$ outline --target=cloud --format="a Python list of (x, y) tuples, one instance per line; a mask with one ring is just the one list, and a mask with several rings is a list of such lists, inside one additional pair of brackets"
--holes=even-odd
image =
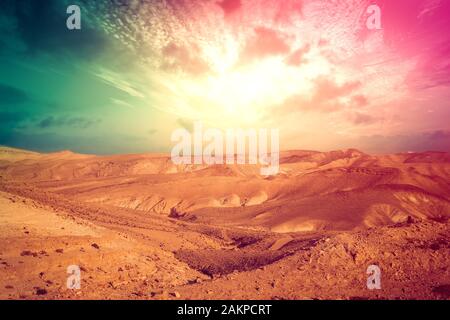
[(414, 70), (407, 76), (407, 83), (413, 87), (416, 87), (420, 89), (425, 89), (440, 86), (450, 86), (450, 62), (448, 58), (450, 54), (450, 42), (448, 42), (436, 47), (425, 55), (421, 57)]
[(357, 111), (351, 113), (347, 115), (347, 119), (352, 123), (356, 125), (367, 125), (375, 123), (383, 120), (382, 118), (378, 117), (365, 113)]
[(307, 61), (304, 57), (310, 50), (310, 45), (308, 44), (301, 48), (297, 49), (286, 58), (285, 61), (288, 65), (296, 66), (300, 66), (302, 64), (307, 62)]
[(346, 96), (350, 94), (361, 86), (361, 83), (358, 81), (352, 81), (346, 82), (340, 85), (334, 81), (327, 77), (320, 77), (315, 80), (316, 87), (316, 91), (312, 101), (319, 102), (332, 100), (337, 98)]
[(176, 122), (177, 122), (178, 126), (179, 125), (183, 128), (190, 132), (192, 132), (194, 128), (194, 124), (191, 120), (183, 118), (178, 118)]
[(190, 47), (178, 45), (172, 42), (163, 48), (162, 52), (164, 59), (162, 65), (162, 69), (166, 71), (181, 71), (187, 74), (196, 76), (204, 74), (209, 72), (210, 68), (208, 64), (198, 56), (199, 48), (194, 45)]
[(61, 117), (57, 118), (50, 116), (44, 119), (43, 119), (38, 123), (38, 127), (42, 128), (59, 127), (69, 127), (85, 129), (94, 125), (100, 122), (98, 119), (94, 120), (88, 119), (81, 117), (65, 118)]
[(133, 85), (126, 81), (121, 79), (121, 76), (108, 70), (102, 69), (98, 72), (94, 74), (99, 78), (105, 83), (132, 96), (132, 97), (143, 98), (145, 97), (145, 95), (133, 86)]
[(356, 95), (351, 98), (352, 105), (356, 107), (363, 107), (367, 105), (368, 105), (368, 101), (366, 96), (362, 95)]
[(275, 16), (275, 21), (279, 23), (287, 23), (291, 22), (292, 16), (295, 14), (302, 15), (303, 11), (304, 1), (302, 0), (286, 0), (282, 1), (279, 1), (279, 8)]
[[(353, 92), (357, 90), (362, 84), (358, 81), (352, 81), (341, 84), (336, 83), (335, 81), (325, 77), (319, 77), (314, 82), (314, 90), (310, 98), (303, 94), (293, 95), (287, 98), (279, 107), (283, 112), (288, 113), (302, 110), (306, 111), (327, 112), (334, 112), (344, 108), (351, 107), (360, 106), (366, 103), (365, 97), (360, 95), (352, 96)], [(343, 102), (342, 98), (350, 99), (350, 102)]]
[(2, 105), (11, 104), (19, 104), (24, 102), (28, 100), (29, 99), (27, 95), (24, 91), (21, 90), (7, 85), (1, 84), (0, 85), (0, 101)]
[(242, 5), (241, 0), (223, 0), (216, 3), (222, 8), (222, 9), (225, 15), (225, 17), (227, 17), (233, 14), (241, 9)]
[(273, 56), (279, 55), (288, 54), (290, 50), (290, 47), (282, 36), (275, 31), (275, 30), (263, 27), (259, 27), (254, 29), (254, 36), (249, 39), (244, 48), (241, 55), (241, 63), (246, 63), (251, 62), (256, 59), (261, 59)]
[(128, 108), (134, 109), (135, 107), (127, 102), (124, 101), (119, 99), (114, 98), (110, 98), (111, 101), (115, 104), (119, 106), (125, 107)]

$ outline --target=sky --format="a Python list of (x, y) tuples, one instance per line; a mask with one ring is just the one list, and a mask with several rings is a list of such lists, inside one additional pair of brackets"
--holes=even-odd
[[(171, 133), (180, 126), (192, 131), (194, 121), (201, 121), (205, 127), (224, 129), (230, 128), (279, 129), (281, 149), (330, 150), (356, 148), (369, 153), (390, 153), (416, 151), (450, 151), (450, 1), (444, 0), (284, 0), (99, 0), (95, 1), (55, 0), (3, 0), (0, 4), (0, 144), (45, 152), (68, 150), (83, 153), (107, 154), (153, 152), (169, 152), (172, 147)], [(67, 6), (77, 4), (81, 10), (81, 30), (70, 30), (66, 28)], [(368, 28), (367, 21), (373, 16), (366, 9), (377, 4), (381, 13), (381, 29)]]

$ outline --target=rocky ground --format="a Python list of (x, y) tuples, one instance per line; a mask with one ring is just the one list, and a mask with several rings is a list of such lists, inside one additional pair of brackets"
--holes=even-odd
[[(450, 299), (450, 242), (447, 180), (450, 170), (446, 159), (422, 158), (412, 173), (410, 162), (386, 169), (388, 163), (399, 162), (398, 158), (377, 160), (386, 164), (383, 170), (373, 164), (374, 159), (357, 156), (349, 167), (349, 154), (334, 160), (333, 168), (318, 154), (315, 165), (302, 174), (305, 164), (290, 154), (283, 170), (291, 169), (290, 173), (270, 181), (227, 170), (169, 173), (111, 172), (107, 176), (73, 177), (75, 163), (90, 161), (103, 169), (106, 165), (102, 159), (73, 155), (19, 154), (4, 156), (0, 168), (0, 299)], [(367, 267), (375, 264), (381, 269), (381, 290), (367, 289)], [(78, 290), (67, 288), (67, 268), (72, 265), (80, 266), (82, 287)], [(146, 207), (142, 192), (150, 204), (156, 196), (163, 199), (160, 206)], [(193, 192), (177, 205), (170, 204), (176, 198), (188, 193)], [(211, 176), (226, 190), (221, 193), (216, 185), (209, 185)], [(374, 172), (380, 172), (377, 182), (368, 186)], [(231, 183), (229, 179), (234, 183), (233, 193), (240, 199), (228, 194)], [(147, 170), (156, 163), (147, 159)], [(216, 199), (221, 205), (212, 206), (211, 198)], [(92, 173), (93, 168), (85, 165), (84, 170)], [(109, 167), (119, 165), (116, 159)], [(353, 170), (342, 170), (344, 164)], [(327, 190), (323, 184), (331, 180)], [(157, 187), (158, 193), (147, 191)], [(302, 210), (295, 211), (294, 203)], [(324, 163), (317, 167), (318, 160)]]

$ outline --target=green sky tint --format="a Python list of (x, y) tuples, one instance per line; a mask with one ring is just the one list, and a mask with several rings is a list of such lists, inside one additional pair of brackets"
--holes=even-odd
[[(137, 57), (131, 52), (119, 47), (117, 39), (105, 33), (101, 26), (89, 18), (90, 12), (82, 10), (82, 30), (69, 31), (65, 25), (67, 1), (8, 1), (2, 5), (0, 15), (0, 144), (41, 151), (50, 151), (69, 149), (79, 152), (107, 154), (111, 153), (167, 151), (170, 136), (159, 123), (174, 124), (173, 116), (163, 111), (152, 108), (151, 98), (144, 94), (126, 79), (137, 79), (139, 62)], [(151, 92), (152, 83), (147, 83), (147, 92)]]
[[(448, 23), (450, 3), (446, 1), (422, 0), (396, 0), (376, 0), (383, 9), (383, 29), (367, 30), (366, 10), (371, 0), (326, 1), (320, 0), (63, 0), (2, 0), (0, 4), (0, 144), (45, 152), (69, 149), (76, 152), (103, 154), (153, 152), (167, 152), (172, 148), (171, 133), (179, 127), (191, 128), (193, 121), (200, 120), (207, 126), (217, 128), (256, 128), (279, 129), (281, 149), (333, 150), (347, 148), (357, 148), (367, 152), (384, 153), (433, 150), (450, 151), (450, 89), (448, 56), (450, 37), (441, 31), (441, 26)], [(77, 4), (81, 9), (81, 30), (67, 30), (67, 6)]]

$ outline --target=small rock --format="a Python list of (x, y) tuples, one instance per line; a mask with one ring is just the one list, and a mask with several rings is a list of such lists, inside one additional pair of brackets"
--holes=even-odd
[(133, 292), (132, 294), (137, 296), (140, 297), (144, 296), (144, 293), (140, 291), (136, 292)]
[(37, 253), (36, 252), (28, 251), (30, 250), (26, 250), (22, 251), (20, 255), (23, 256), (30, 256), (37, 257)]
[(38, 295), (46, 295), (48, 293), (46, 289), (40, 288), (36, 288), (36, 290), (35, 294)]
[(168, 295), (168, 291), (164, 290), (162, 291), (155, 291), (150, 293), (150, 296), (156, 298), (158, 298), (167, 299)]
[(90, 245), (92, 246), (92, 247), (96, 249), (100, 249), (99, 245), (95, 243), (94, 243)]

